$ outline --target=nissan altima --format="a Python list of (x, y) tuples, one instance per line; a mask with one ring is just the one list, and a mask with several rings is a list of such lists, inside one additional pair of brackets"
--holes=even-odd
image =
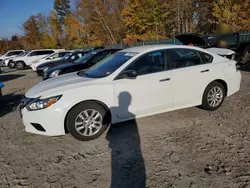
[(239, 90), (241, 81), (241, 74), (236, 68), (236, 61), (222, 57), (204, 49), (190, 46), (172, 45), (156, 45), (130, 48), (120, 51), (106, 58), (87, 70), (82, 72), (72, 73), (44, 81), (36, 85), (27, 92), (20, 106), (20, 110), (25, 128), (27, 132), (51, 136), (63, 135), (68, 132), (75, 138), (79, 140), (85, 141), (94, 139), (102, 135), (110, 124), (126, 121), (132, 119), (184, 108), (195, 106), (201, 106), (203, 109), (211, 111), (218, 109), (222, 105), (224, 98), (233, 94)]

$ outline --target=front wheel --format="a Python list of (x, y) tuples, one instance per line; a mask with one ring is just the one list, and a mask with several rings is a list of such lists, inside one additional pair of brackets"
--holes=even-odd
[(95, 139), (102, 135), (108, 127), (109, 123), (110, 122), (106, 121), (108, 114), (104, 107), (95, 102), (84, 102), (77, 105), (71, 109), (66, 119), (66, 125), (70, 134), (75, 138), (82, 141), (87, 141)]
[(202, 103), (201, 107), (206, 110), (211, 111), (213, 111), (219, 108), (222, 104), (224, 100), (225, 96), (225, 89), (223, 85), (221, 83), (217, 82), (213, 82), (209, 84), (205, 90), (203, 96)]
[(9, 65), (8, 66), (13, 69), (15, 68), (15, 63), (13, 62), (9, 62)]
[(16, 65), (16, 69), (21, 70), (22, 70), (26, 67), (25, 66), (24, 62), (17, 62)]

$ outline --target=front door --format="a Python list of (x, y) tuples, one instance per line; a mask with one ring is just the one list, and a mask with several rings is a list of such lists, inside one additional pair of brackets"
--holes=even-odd
[(164, 110), (172, 107), (172, 91), (171, 72), (166, 71), (165, 51), (156, 51), (144, 55), (140, 57), (130, 64), (124, 71), (132, 70), (137, 72), (137, 77), (134, 79), (122, 78), (115, 79), (113, 83), (114, 87), (114, 95), (117, 106), (116, 108), (116, 112), (112, 112), (120, 119), (125, 119), (130, 118), (134, 116), (140, 116), (153, 114)]

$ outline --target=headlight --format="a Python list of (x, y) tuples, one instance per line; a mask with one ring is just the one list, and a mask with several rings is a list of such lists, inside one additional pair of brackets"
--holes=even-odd
[(38, 110), (42, 109), (47, 108), (54, 104), (60, 99), (62, 95), (58, 96), (56, 96), (44, 99), (36, 99), (36, 100), (31, 102), (27, 107), (28, 110), (31, 111)]
[(57, 71), (53, 71), (49, 76), (50, 78), (57, 77), (59, 75), (60, 71), (61, 70), (55, 70)]

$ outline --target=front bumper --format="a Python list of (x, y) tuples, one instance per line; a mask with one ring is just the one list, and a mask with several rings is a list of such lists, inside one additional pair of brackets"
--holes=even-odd
[(22, 117), (23, 123), (25, 127), (25, 131), (28, 132), (37, 134), (42, 135), (51, 136), (55, 136), (64, 135), (65, 133), (64, 122), (67, 112), (67, 110), (59, 108), (56, 103), (53, 105), (45, 109), (34, 111), (28, 111), (25, 106), (24, 104), (20, 104), (19, 108), (21, 117)]

